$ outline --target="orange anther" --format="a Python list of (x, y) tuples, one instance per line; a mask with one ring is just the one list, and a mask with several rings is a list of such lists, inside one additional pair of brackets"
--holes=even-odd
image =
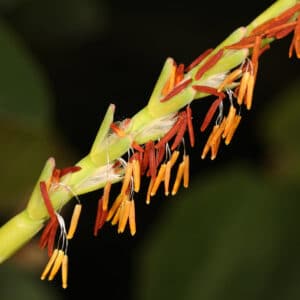
[(136, 227), (135, 212), (135, 206), (134, 199), (131, 199), (130, 203), (129, 218), (129, 224), (130, 232), (132, 236), (135, 235), (136, 231)]
[(128, 189), (130, 182), (132, 174), (133, 168), (133, 163), (129, 161), (126, 167), (126, 169), (121, 190), (121, 194), (125, 195)]
[(236, 109), (232, 104), (229, 109), (229, 111), (228, 116), (227, 116), (224, 130), (222, 134), (222, 136), (224, 139), (227, 135), (233, 123), (234, 118), (236, 114)]
[(178, 150), (174, 150), (176, 151), (173, 151), (170, 159), (171, 167), (173, 167), (173, 166), (176, 162), (179, 156), (180, 152)]
[(44, 269), (40, 278), (42, 280), (44, 280), (48, 274), (54, 263), (57, 257), (58, 253), (58, 249), (55, 249), (52, 254), (49, 260)]
[(254, 90), (255, 78), (253, 74), (250, 74), (248, 81), (247, 89), (246, 92), (245, 99), (244, 101), (247, 109), (250, 110), (252, 105), (253, 92)]
[(127, 196), (127, 198), (121, 203), (120, 208), (119, 222), (118, 227), (118, 233), (123, 233), (124, 231), (129, 217), (130, 207), (131, 206), (130, 201)]
[(132, 160), (133, 168), (133, 177), (134, 187), (134, 191), (137, 192), (140, 190), (141, 173), (140, 167), (140, 163), (138, 159), (134, 159)]
[(62, 250), (58, 250), (58, 253), (55, 260), (52, 268), (48, 278), (49, 281), (53, 280), (55, 276), (60, 268), (63, 260), (64, 255), (64, 251)]
[(176, 64), (173, 64), (172, 69), (170, 75), (170, 76), (166, 82), (162, 90), (161, 94), (164, 96), (165, 96), (174, 88), (175, 82), (176, 68), (177, 70)]
[(111, 208), (110, 209), (106, 218), (106, 221), (108, 221), (114, 216), (120, 205), (123, 200), (124, 196), (123, 194), (119, 194), (116, 198)]
[(183, 179), (183, 185), (186, 189), (189, 185), (189, 174), (190, 164), (189, 155), (184, 155), (184, 162)]
[(225, 140), (225, 144), (228, 145), (231, 141), (234, 134), (241, 120), (241, 116), (240, 115), (236, 115), (235, 117), (232, 125), (229, 132), (228, 133)]
[(67, 287), (68, 271), (68, 256), (65, 254), (62, 261), (62, 286), (65, 290)]
[(179, 188), (180, 183), (182, 179), (184, 170), (184, 162), (181, 162), (178, 167), (178, 168), (175, 181), (172, 189), (172, 195), (175, 195), (177, 192)]
[(210, 134), (204, 147), (201, 155), (201, 157), (203, 160), (206, 156), (211, 147), (211, 142), (212, 138), (217, 130), (218, 130), (219, 126), (217, 123), (213, 128), (211, 133)]
[(163, 163), (160, 167), (157, 177), (156, 177), (152, 187), (150, 195), (153, 196), (155, 195), (157, 191), (160, 184), (164, 179), (166, 167), (166, 163)]
[(239, 68), (237, 69), (236, 69), (228, 75), (225, 78), (221, 83), (218, 88), (217, 91), (217, 92), (221, 92), (226, 86), (230, 84), (240, 76), (242, 72), (242, 70), (243, 69)]
[(107, 181), (104, 187), (103, 196), (102, 207), (104, 211), (106, 211), (108, 207), (109, 197), (112, 184), (112, 182), (111, 181)]
[(249, 79), (250, 75), (250, 72), (248, 71), (246, 71), (243, 75), (241, 80), (240, 83), (238, 95), (237, 100), (237, 102), (240, 106), (243, 102), (244, 98), (248, 84)]
[(155, 180), (155, 177), (151, 177), (148, 188), (146, 196), (146, 204), (150, 204), (151, 195), (151, 191)]
[(169, 194), (169, 186), (171, 174), (171, 160), (169, 160), (166, 164), (165, 174), (164, 179), (164, 184), (165, 196), (168, 196)]
[(76, 230), (78, 223), (81, 211), (82, 205), (80, 204), (76, 204), (74, 208), (73, 213), (71, 219), (69, 230), (67, 235), (67, 239), (72, 239)]

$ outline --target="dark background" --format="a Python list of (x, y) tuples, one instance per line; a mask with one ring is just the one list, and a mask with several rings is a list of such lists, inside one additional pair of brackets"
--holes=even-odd
[[(217, 46), (226, 36), (239, 26), (246, 25), (274, 1), (254, 1), (250, 2), (220, 1), (87, 1), (90, 5), (84, 5), (84, 1), (24, 1), (14, 4), (8, 1), (2, 5), (1, 17), (17, 34), (43, 69), (49, 83), (53, 95), (52, 112), (52, 125), (67, 145), (74, 150), (76, 159), (79, 159), (87, 154), (109, 103), (116, 103), (116, 119), (121, 120), (134, 114), (145, 106), (165, 60), (169, 55), (179, 62), (187, 64), (208, 48)], [(149, 207), (143, 203), (145, 190), (135, 197), (140, 201), (137, 206), (138, 233), (133, 239), (128, 233), (119, 236), (113, 226), (105, 226), (97, 238), (92, 235), (95, 210), (100, 192), (95, 192), (81, 197), (84, 207), (80, 223), (79, 231), (69, 248), (70, 263), (69, 288), (65, 290), (60, 289), (60, 279), (55, 280), (55, 288), (63, 299), (74, 299), (78, 297), (106, 299), (133, 299), (133, 290), (135, 283), (133, 273), (138, 263), (135, 259), (136, 248), (147, 238), (149, 230), (168, 208), (165, 201), (153, 201)], [(285, 39), (272, 45), (272, 50), (263, 56), (255, 90), (253, 109), (245, 115), (236, 137), (230, 148), (223, 149), (214, 163), (209, 160), (201, 161), (200, 154), (205, 140), (198, 130), (210, 102), (202, 101), (193, 103), (194, 119), (197, 140), (195, 149), (190, 150), (192, 176), (216, 172), (221, 166), (242, 158), (251, 165), (263, 165), (266, 157), (264, 150), (265, 142), (257, 133), (254, 125), (266, 107), (272, 105), (272, 99), (280, 90), (287, 83), (299, 73), (299, 65), (289, 60), (287, 55), (290, 39)], [(78, 8), (75, 13), (71, 10), (72, 6)], [(89, 17), (92, 13), (93, 17), (91, 23)]]

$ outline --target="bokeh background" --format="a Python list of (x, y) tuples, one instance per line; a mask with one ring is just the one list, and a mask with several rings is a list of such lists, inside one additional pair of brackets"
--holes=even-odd
[[(137, 234), (133, 238), (127, 233), (118, 236), (115, 228), (107, 224), (97, 237), (93, 237), (93, 227), (99, 191), (82, 196), (83, 210), (78, 230), (69, 247), (70, 264), (68, 289), (62, 290), (59, 276), (52, 282), (43, 282), (38, 278), (48, 257), (38, 246), (39, 235), (0, 267), (0, 299), (45, 299), (54, 300), (90, 298), (134, 300), (163, 299), (181, 300), (272, 299), (294, 300), (300, 298), (299, 219), (299, 201), (300, 145), (298, 137), (300, 106), (300, 62), (287, 56), (291, 36), (271, 45), (271, 49), (262, 56), (255, 92), (253, 109), (243, 115), (242, 122), (230, 146), (222, 146), (216, 161), (199, 159), (206, 136), (199, 133), (199, 126), (212, 99), (192, 103), (196, 133), (196, 147), (189, 150), (192, 162), (190, 189), (181, 189), (177, 196), (166, 198), (160, 192), (149, 205), (145, 205), (145, 190), (135, 197), (137, 209)], [(274, 1), (256, 1), (238, 4), (234, 1), (158, 1), (42, 0), (0, 0), (0, 155), (1, 159), (0, 222), (5, 222), (24, 207), (47, 157), (54, 156), (59, 167), (72, 165), (88, 153), (105, 112), (110, 103), (116, 103), (116, 120), (132, 116), (146, 104), (165, 60), (169, 56), (186, 65), (207, 48), (214, 47), (236, 28), (247, 24)], [(72, 207), (66, 206), (62, 212), (67, 219), (70, 215)]]

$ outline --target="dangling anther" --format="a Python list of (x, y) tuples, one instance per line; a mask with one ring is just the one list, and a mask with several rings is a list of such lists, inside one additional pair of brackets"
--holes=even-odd
[(74, 208), (73, 213), (71, 219), (69, 230), (67, 235), (67, 239), (72, 239), (76, 230), (81, 212), (82, 206), (80, 203), (77, 203)]

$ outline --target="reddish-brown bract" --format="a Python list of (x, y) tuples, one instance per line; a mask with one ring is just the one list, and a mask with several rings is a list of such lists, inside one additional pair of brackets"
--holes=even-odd
[(200, 128), (200, 131), (203, 132), (207, 127), (211, 121), (213, 116), (215, 113), (218, 107), (224, 98), (225, 96), (225, 94), (221, 95), (211, 104), (211, 105), (208, 111), (207, 112), (205, 117)]
[(106, 220), (108, 212), (107, 210), (103, 210), (103, 196), (99, 198), (98, 203), (97, 209), (96, 218), (94, 226), (94, 236), (97, 236), (98, 232), (103, 226)]
[(160, 100), (160, 102), (165, 102), (181, 92), (182, 91), (192, 82), (192, 79), (187, 79), (173, 88), (169, 93)]
[(223, 54), (224, 50), (225, 49), (220, 49), (217, 53), (211, 56), (198, 70), (195, 75), (195, 79), (198, 80), (202, 77), (205, 72), (206, 72), (220, 60)]
[(53, 252), (55, 238), (58, 226), (58, 222), (56, 214), (51, 202), (48, 192), (47, 186), (45, 182), (46, 181), (41, 181), (40, 184), (40, 188), (42, 196), (50, 218), (46, 227), (45, 227), (40, 239), (39, 244), (42, 248), (48, 246), (48, 255), (51, 256)]
[(196, 66), (206, 58), (206, 57), (215, 49), (212, 48), (208, 49), (198, 56), (191, 64), (186, 67), (185, 72), (187, 72), (194, 68)]
[(192, 120), (192, 110), (189, 104), (186, 108), (187, 125), (188, 129), (189, 139), (191, 147), (194, 147), (195, 143), (195, 138), (193, 125)]

